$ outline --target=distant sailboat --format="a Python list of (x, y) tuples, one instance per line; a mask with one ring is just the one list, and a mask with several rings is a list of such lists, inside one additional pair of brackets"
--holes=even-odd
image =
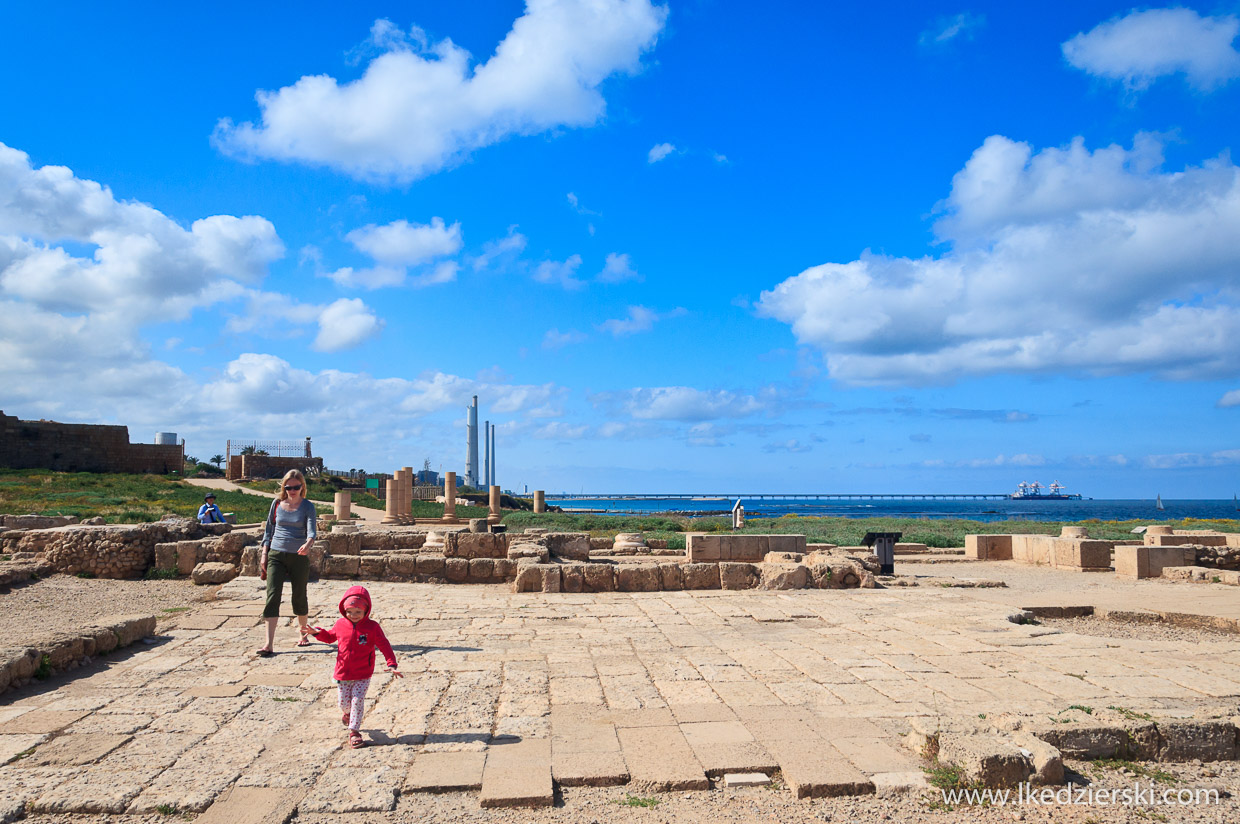
[(1236, 511), (1240, 511), (1240, 502), (1238, 502), (1236, 494), (1233, 494), (1233, 506)]
[(1161, 500), (1161, 496), (1159, 493), (1156, 498), (1156, 509), (1159, 511), (1164, 511), (1165, 508)]

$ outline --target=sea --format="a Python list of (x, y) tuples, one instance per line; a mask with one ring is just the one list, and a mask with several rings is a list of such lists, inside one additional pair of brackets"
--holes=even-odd
[[(938, 519), (966, 519), (986, 522), (1012, 520), (1046, 521), (1135, 520), (1154, 522), (1189, 518), (1240, 520), (1240, 511), (1233, 500), (1162, 499), (1163, 510), (1158, 510), (1155, 499), (985, 500), (895, 499), (783, 498), (742, 498), (746, 517), (778, 517), (786, 515), (858, 518), (888, 517)], [(672, 514), (698, 516), (729, 514), (737, 499), (708, 496), (687, 496), (683, 498), (556, 498), (548, 495), (547, 502), (566, 511), (634, 515)]]

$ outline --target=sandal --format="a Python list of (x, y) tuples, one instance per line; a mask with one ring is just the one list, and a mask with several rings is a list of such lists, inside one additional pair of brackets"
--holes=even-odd
[(351, 716), (351, 712), (344, 712), (342, 715), (342, 726), (348, 727)]
[(365, 747), (365, 742), (359, 731), (350, 731), (348, 738), (349, 744), (352, 749), (359, 749)]
[(264, 647), (256, 650), (256, 655), (264, 658), (273, 656), (273, 650)]
[(308, 647), (312, 646), (312, 642), (308, 638), (304, 637), (295, 645), (298, 647)]

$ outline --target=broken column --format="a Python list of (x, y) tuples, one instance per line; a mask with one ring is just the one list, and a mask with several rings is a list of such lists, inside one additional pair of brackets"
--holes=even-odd
[(412, 467), (406, 466), (401, 469), (402, 477), (402, 503), (400, 513), (401, 523), (410, 524), (414, 522), (412, 511), (413, 483), (414, 475)]
[(398, 515), (399, 500), (398, 502), (397, 481), (390, 479), (385, 482), (385, 514), (382, 520), (382, 524), (395, 524), (399, 522)]
[(457, 488), (455, 472), (451, 471), (445, 473), (445, 496), (444, 513), (442, 517), (443, 522), (448, 523), (456, 523), (456, 492)]
[(542, 513), (546, 511), (544, 490), (536, 490), (534, 493), (534, 513)]
[(501, 498), (501, 488), (497, 485), (491, 485), (489, 489), (489, 506), (490, 510), (487, 520), (488, 524), (497, 524), (501, 522), (502, 518), (500, 510)]
[(343, 522), (347, 523), (351, 517), (351, 493), (347, 491), (335, 492), (334, 499), (334, 512), (337, 522)]

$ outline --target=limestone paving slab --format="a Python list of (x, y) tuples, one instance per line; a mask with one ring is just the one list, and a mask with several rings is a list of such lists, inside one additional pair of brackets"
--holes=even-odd
[(31, 765), (44, 766), (62, 765), (67, 766), (92, 764), (127, 742), (131, 736), (105, 733), (77, 733), (62, 735), (40, 747), (30, 758)]
[(422, 752), (415, 755), (404, 782), (404, 791), (409, 792), (445, 792), (477, 790), (481, 788), (484, 768), (487, 757), (487, 752), (453, 751)]
[(501, 741), (489, 748), (483, 772), (480, 799), (481, 807), (496, 807), (519, 806), (525, 807), (550, 806), (554, 800), (551, 765), (551, 741), (544, 738), (509, 742)]

